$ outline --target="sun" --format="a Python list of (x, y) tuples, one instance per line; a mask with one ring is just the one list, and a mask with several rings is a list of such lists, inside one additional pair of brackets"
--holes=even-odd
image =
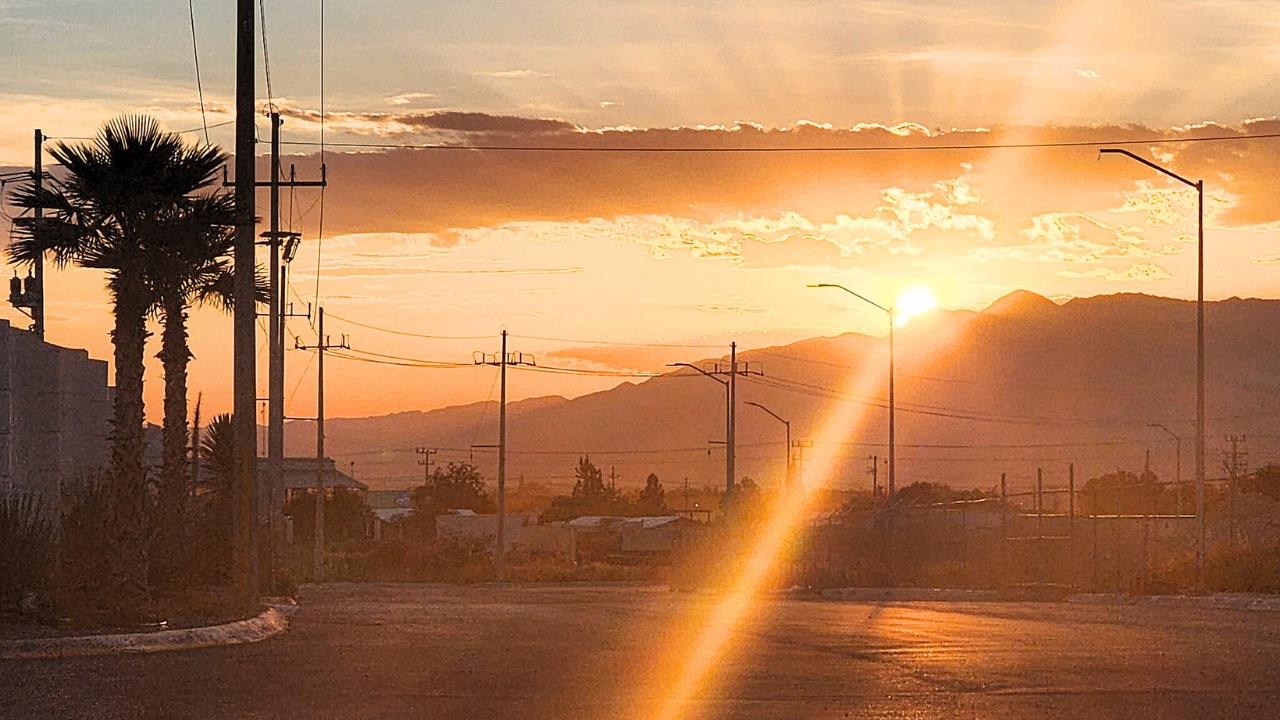
[(903, 290), (898, 297), (894, 308), (897, 326), (901, 327), (907, 324), (911, 319), (932, 311), (938, 307), (938, 299), (932, 290), (923, 286), (912, 286)]

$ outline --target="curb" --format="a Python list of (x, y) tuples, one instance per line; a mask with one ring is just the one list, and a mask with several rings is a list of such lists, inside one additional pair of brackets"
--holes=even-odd
[(1164, 607), (1188, 609), (1235, 610), (1267, 612), (1280, 611), (1280, 597), (1267, 595), (1219, 593), (1207, 595), (1163, 595), (1141, 596), (1098, 594), (1078, 594), (1067, 596), (1066, 602), (1076, 604), (1127, 606)]
[(140, 633), (25, 639), (0, 643), (0, 660), (19, 659), (40, 659), (158, 652), (255, 643), (287, 630), (291, 608), (271, 606), (255, 617), (214, 626)]
[(808, 597), (825, 600), (868, 602), (982, 602), (999, 600), (998, 592), (987, 590), (963, 590), (928, 588), (831, 588), (815, 592), (796, 593), (796, 597)]

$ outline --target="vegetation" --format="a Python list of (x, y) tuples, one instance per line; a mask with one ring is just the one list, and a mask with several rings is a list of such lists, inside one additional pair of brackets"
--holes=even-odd
[(419, 514), (428, 517), (433, 517), (451, 510), (470, 510), (480, 514), (495, 512), (496, 506), (486, 490), (483, 476), (475, 466), (467, 463), (449, 463), (445, 468), (437, 467), (424, 485), (415, 489), (412, 494), (413, 503)]
[(53, 579), (51, 573), (56, 547), (56, 527), (45, 503), (34, 496), (8, 495), (0, 499), (0, 611), (10, 611), (27, 615), (32, 609), (31, 600), (47, 592)]
[[(185, 305), (225, 269), (225, 237), (233, 216), (231, 201), (212, 192), (225, 155), (216, 147), (189, 145), (177, 134), (162, 131), (155, 119), (130, 115), (109, 121), (92, 142), (82, 144), (54, 143), (49, 154), (66, 170), (64, 177), (20, 186), (11, 198), (17, 207), (43, 210), (43, 217), (16, 218), (10, 259), (25, 265), (49, 255), (57, 266), (73, 265), (104, 270), (112, 302), (115, 381), (111, 453), (105, 500), (110, 517), (100, 541), (109, 551), (102, 598), (113, 606), (109, 614), (124, 619), (143, 616), (151, 600), (149, 567), (151, 524), (159, 518), (162, 575), (171, 577), (177, 570), (182, 525), (181, 506), (186, 493), (186, 364), (190, 356), (186, 341)], [(148, 481), (143, 463), (144, 439), (143, 366), (148, 314), (158, 307), (166, 324), (162, 358), (166, 369), (165, 446), (159, 514), (148, 517)]]

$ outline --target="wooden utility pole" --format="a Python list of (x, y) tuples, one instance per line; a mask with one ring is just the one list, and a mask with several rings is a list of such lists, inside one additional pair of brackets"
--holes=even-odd
[(424, 467), (424, 485), (430, 482), (431, 472), (431, 466), (433, 463), (432, 456), (438, 453), (438, 449), (421, 446), (415, 448), (415, 453), (423, 457), (418, 460), (418, 464)]
[[(33, 262), (34, 298), (31, 307), (32, 329), (37, 338), (43, 340), (45, 336), (45, 305), (43, 252)], [(42, 157), (42, 150), (44, 139), (41, 129), (35, 129), (34, 136), (33, 187), (37, 192), (41, 189), (43, 180)], [(32, 210), (38, 224), (43, 214), (42, 208), (38, 205)]]
[(278, 111), (270, 114), (271, 128), (271, 178), (265, 182), (255, 182), (255, 186), (270, 187), (270, 230), (262, 234), (269, 252), (269, 281), (270, 285), (267, 450), (268, 459), (267, 488), (269, 527), (268, 547), (272, 573), (268, 581), (273, 582), (278, 565), (278, 548), (282, 539), (284, 433), (285, 411), (285, 319), (293, 314), (286, 308), (287, 287), (283, 281), (281, 250), (284, 243), (288, 242), (291, 250), (286, 253), (290, 260), (301, 233), (280, 231), (280, 187), (323, 187), (327, 185), (324, 166), (321, 181), (297, 181), (292, 170), (288, 181), (281, 181), (280, 130), (283, 122)]
[(325, 497), (326, 489), (324, 480), (325, 462), (325, 401), (324, 396), (325, 384), (324, 363), (326, 351), (332, 349), (350, 349), (347, 336), (343, 335), (338, 343), (333, 343), (324, 331), (324, 307), (319, 307), (318, 312), (317, 344), (309, 346), (300, 343), (295, 346), (302, 350), (315, 350), (317, 354), (317, 366), (316, 465), (314, 551), (313, 556), (315, 581), (324, 580), (325, 566)]
[(507, 404), (507, 366), (512, 365), (536, 366), (536, 362), (532, 355), (526, 355), (522, 353), (509, 353), (507, 349), (507, 330), (502, 330), (501, 335), (501, 352), (497, 355), (482, 353), (476, 353), (473, 358), (475, 364), (492, 365), (500, 367), (500, 394), (498, 460), (496, 535), (497, 547), (495, 570), (498, 580), (505, 580), (505, 485), (507, 438), (506, 408)]
[(256, 397), (255, 292), (255, 91), (254, 0), (237, 0), (236, 57), (236, 118), (235, 123), (236, 225), (234, 243), (233, 297), (233, 422), (232, 431), (233, 477), (234, 573), (238, 598), (244, 608), (254, 608), (258, 599), (256, 560), (256, 448), (255, 407)]

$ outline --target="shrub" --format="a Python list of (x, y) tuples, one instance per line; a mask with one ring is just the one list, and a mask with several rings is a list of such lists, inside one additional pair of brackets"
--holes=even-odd
[(49, 594), (52, 586), (53, 568), (57, 545), (56, 526), (48, 504), (36, 496), (27, 494), (13, 494), (0, 498), (0, 607), (10, 608), (24, 615), (30, 608), (28, 602), (30, 598), (47, 605), (51, 600)]

